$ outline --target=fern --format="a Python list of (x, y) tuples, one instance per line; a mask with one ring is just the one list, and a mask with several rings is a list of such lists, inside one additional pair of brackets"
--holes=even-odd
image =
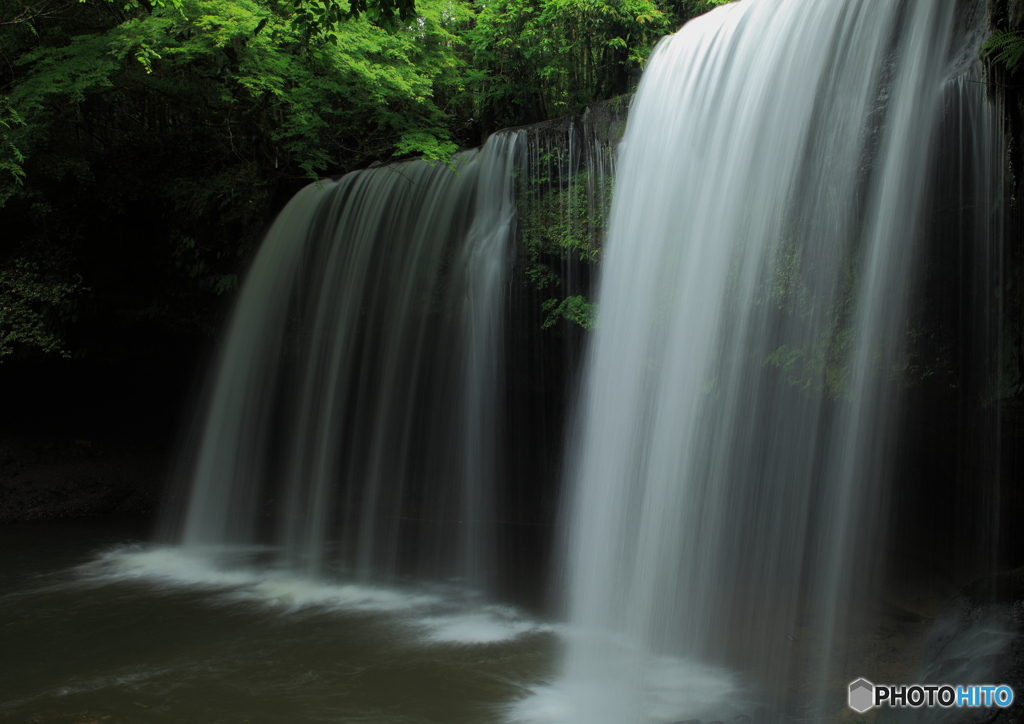
[(1024, 60), (1024, 34), (1019, 31), (1001, 31), (994, 33), (984, 44), (981, 49), (982, 54), (992, 62), (1003, 64), (1011, 73), (1016, 72)]
[(23, 155), (11, 138), (15, 126), (25, 125), (23, 120), (12, 106), (7, 98), (0, 98), (0, 171), (7, 174), (0, 173), (0, 207), (3, 207), (7, 199), (15, 193), (16, 187), (22, 185), (25, 174), (22, 165), (25, 159)]

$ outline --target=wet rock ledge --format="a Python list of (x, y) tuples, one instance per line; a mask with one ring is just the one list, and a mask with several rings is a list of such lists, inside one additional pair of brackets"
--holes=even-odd
[(1018, 724), (1024, 720), (1024, 567), (979, 579), (965, 587), (945, 604), (937, 619), (926, 648), (924, 667), (918, 682), (925, 684), (1007, 684), (1016, 692), (1013, 703), (1009, 708), (958, 708), (924, 707), (917, 709), (885, 710), (879, 714), (879, 721), (890, 719), (900, 724)]

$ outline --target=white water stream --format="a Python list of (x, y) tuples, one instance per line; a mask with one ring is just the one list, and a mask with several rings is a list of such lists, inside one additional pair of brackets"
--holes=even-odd
[(245, 283), (224, 344), (197, 442), (181, 541), (187, 549), (263, 542), (278, 545), (291, 568), (315, 575), (340, 563), (361, 580), (386, 580), (403, 575), (437, 578), (456, 577), (471, 587), (486, 588), (494, 565), (493, 529), (503, 354), (504, 290), (514, 230), (513, 172), (519, 133), (496, 134), (483, 149), (458, 155), (455, 174), (444, 165), (413, 161), (363, 171), (307, 187), (292, 200), (269, 231)]
[(887, 500), (907, 349), (908, 311), (926, 230), (923, 218), (946, 88), (961, 53), (953, 38), (955, 3), (927, 0), (883, 4), (864, 0), (743, 0), (691, 21), (654, 51), (632, 106), (622, 146), (599, 298), (600, 320), (589, 356), (569, 484), (565, 568), (568, 646), (560, 679), (520, 703), (512, 718), (593, 724), (631, 724), (750, 716), (752, 696), (800, 716), (826, 716), (825, 691), (844, 691), (834, 664), (844, 645), (850, 612), (875, 593), (888, 526)]
[[(835, 712), (852, 614), (875, 597), (886, 561), (902, 392), (913, 367), (908, 343), (938, 186), (972, 186), (998, 143), (965, 141), (958, 164), (938, 164), (935, 153), (960, 112), (964, 139), (993, 123), (965, 70), (977, 53), (951, 1), (741, 0), (693, 21), (656, 48), (633, 104), (619, 157), (598, 301), (600, 309), (572, 439), (563, 515), (560, 592), (568, 624), (555, 627), (477, 595), (501, 590), (495, 579), (529, 557), (547, 557), (500, 528), (503, 497), (522, 510), (552, 496), (503, 470), (503, 409), (509, 389), (506, 307), (516, 221), (516, 174), (563, 151), (538, 144), (524, 152), (521, 132), (505, 132), (458, 158), (459, 175), (418, 161), (365, 170), (300, 192), (269, 231), (247, 279), (225, 341), (197, 436), (179, 548), (117, 549), (82, 574), (105, 584), (204, 592), (203, 604), (339, 613), (346, 636), (360, 634), (351, 612), (387, 612), (379, 632), (410, 631), (423, 646), (490, 646), (485, 665), (500, 672), (502, 656), (549, 656), (554, 631), (566, 641), (561, 673), (547, 680), (543, 665), (520, 666), (499, 687), (482, 686), (458, 721), (508, 720), (538, 724), (661, 724), (692, 719), (765, 723), (764, 711), (811, 719)], [(444, 686), (414, 683), (435, 698), (458, 697), (459, 681), (474, 667), (446, 648), (435, 667), (458, 665)], [(995, 209), (995, 185), (963, 191), (955, 202)], [(410, 721), (444, 721), (450, 710), (416, 701)], [(402, 648), (387, 656), (386, 679), (403, 667)], [(371, 721), (398, 721), (374, 697)], [(938, 169), (956, 166), (965, 179), (938, 183)], [(978, 210), (971, 236), (985, 238), (985, 212)], [(357, 669), (367, 652), (336, 659)], [(333, 700), (322, 711), (336, 717), (346, 704)], [(576, 172), (557, 185), (572, 197)], [(392, 697), (386, 681), (374, 690), (382, 702)], [(546, 526), (538, 512), (526, 524)]]

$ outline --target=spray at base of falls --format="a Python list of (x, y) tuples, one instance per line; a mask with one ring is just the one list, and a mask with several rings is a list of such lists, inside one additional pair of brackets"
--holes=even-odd
[[(973, 209), (963, 234), (991, 244), (998, 186), (978, 170), (953, 180), (937, 180), (934, 156), (950, 92), (963, 57), (977, 57), (977, 45), (963, 53), (954, 3), (780, 0), (744, 0), (699, 17), (656, 48), (642, 79), (623, 140), (600, 288), (600, 322), (589, 353), (570, 480), (565, 559), (569, 640), (552, 720), (612, 724), (727, 716), (744, 706), (737, 674), (719, 673), (719, 700), (662, 681), (666, 660), (701, 662), (709, 673), (724, 665), (759, 687), (774, 704), (812, 716), (827, 716), (826, 692), (847, 682), (834, 666), (845, 645), (851, 613), (875, 594), (884, 567), (901, 382), (909, 364), (910, 315), (929, 227), (923, 211), (940, 197), (935, 188), (957, 188)], [(518, 705), (512, 718), (535, 721), (547, 691)], [(992, 133), (991, 111), (988, 118), (963, 129), (965, 133)], [(980, 83), (965, 102), (984, 108)]]

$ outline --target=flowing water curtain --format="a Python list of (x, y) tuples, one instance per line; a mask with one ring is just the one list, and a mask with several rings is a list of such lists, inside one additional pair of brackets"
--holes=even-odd
[(181, 542), (196, 549), (270, 542), (280, 547), (285, 564), (315, 574), (337, 564), (364, 579), (387, 579), (406, 574), (460, 578), (485, 587), (493, 558), (494, 488), (500, 481), (499, 417), (502, 404), (504, 285), (510, 264), (515, 215), (513, 184), (521, 133), (494, 135), (483, 149), (458, 155), (455, 172), (443, 165), (412, 161), (387, 165), (307, 187), (292, 200), (269, 231), (242, 290), (211, 385), (192, 464), (191, 492), (182, 526)]
[[(892, 378), (903, 357), (910, 292), (916, 284), (931, 163), (950, 63), (953, 3), (765, 2), (746, 0), (694, 20), (655, 49), (632, 107), (621, 155), (599, 298), (602, 316), (588, 362), (567, 524), (569, 645), (560, 684), (577, 721), (608, 722), (719, 718), (745, 705), (730, 699), (741, 681), (722, 669), (692, 669), (691, 659), (741, 672), (783, 704), (800, 688), (821, 693), (832, 676), (827, 662), (841, 651), (850, 610), (877, 586), (888, 515), (887, 496), (899, 400)], [(810, 696), (803, 705), (812, 710), (822, 703)]]
[(544, 315), (540, 323), (543, 330), (555, 327), (563, 318), (587, 330), (593, 326), (594, 314), (591, 277), (599, 261), (606, 231), (614, 182), (616, 149), (624, 127), (628, 96), (588, 107), (582, 117), (569, 117), (528, 128), (527, 157), (519, 197), (523, 218), (521, 235), (525, 257), (526, 285), (537, 292)]

